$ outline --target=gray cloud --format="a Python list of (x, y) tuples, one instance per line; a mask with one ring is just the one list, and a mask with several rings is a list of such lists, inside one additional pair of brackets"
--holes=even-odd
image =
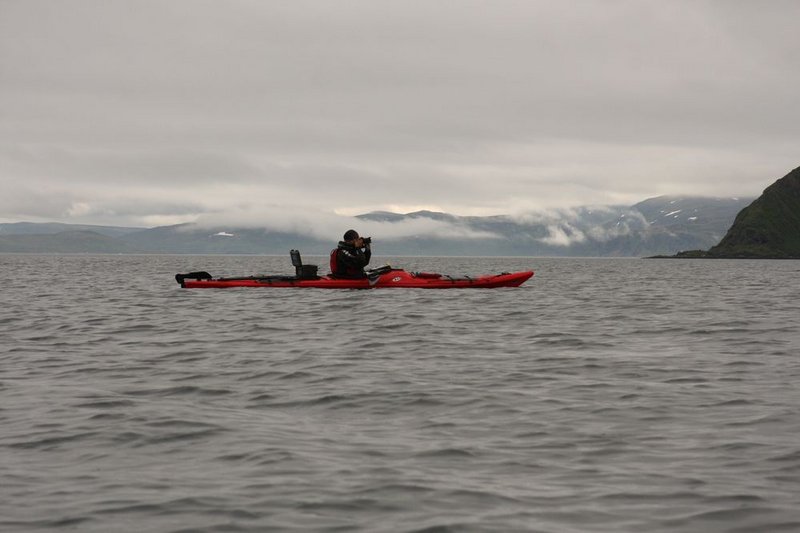
[(8, 0), (0, 4), (0, 217), (138, 223), (264, 211), (256, 205), (290, 206), (287, 216), (299, 219), (298, 212), (351, 214), (372, 209), (431, 207), (462, 214), (519, 213), (535, 209), (597, 203), (629, 203), (660, 194), (755, 195), (798, 164), (800, 108), (795, 104), (800, 78), (800, 38), (794, 26), (800, 18), (800, 4), (792, 1), (537, 1), (384, 2), (380, 1), (204, 1)]

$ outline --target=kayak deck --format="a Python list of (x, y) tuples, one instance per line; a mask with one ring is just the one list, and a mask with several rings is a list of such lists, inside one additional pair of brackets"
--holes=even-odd
[(232, 278), (214, 278), (206, 272), (196, 272), (176, 275), (176, 281), (184, 288), (225, 288), (246, 287), (269, 288), (311, 288), (344, 289), (403, 288), (447, 289), (458, 288), (485, 288), (518, 287), (534, 275), (534, 271), (527, 271), (486, 275), (471, 277), (466, 276), (456, 277), (441, 274), (408, 272), (401, 269), (384, 269), (376, 270), (366, 278), (352, 279), (337, 278), (330, 276), (317, 276), (306, 278), (295, 276), (256, 276)]

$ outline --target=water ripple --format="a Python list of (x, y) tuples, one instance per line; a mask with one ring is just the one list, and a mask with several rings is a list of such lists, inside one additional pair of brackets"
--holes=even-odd
[[(405, 258), (390, 261), (413, 269), (472, 274), (535, 268), (538, 276), (519, 289), (495, 291), (180, 290), (173, 273), (206, 268), (221, 276), (286, 270), (286, 258), (235, 256), (0, 256), (4, 271), (16, 273), (4, 289), (0, 320), (0, 529), (12, 531), (68, 530), (219, 531), (794, 531), (800, 528), (800, 419), (796, 384), (800, 375), (800, 291), (793, 262), (720, 262), (497, 258)], [(758, 271), (758, 283), (743, 283)], [(53, 285), (54, 277), (75, 281)]]

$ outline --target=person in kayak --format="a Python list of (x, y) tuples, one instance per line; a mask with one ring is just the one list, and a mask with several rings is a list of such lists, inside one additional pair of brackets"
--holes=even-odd
[(369, 264), (371, 256), (371, 238), (362, 238), (355, 230), (351, 229), (343, 235), (343, 240), (339, 242), (337, 248), (331, 251), (330, 260), (330, 266), (333, 276), (339, 278), (347, 278), (354, 279), (367, 277), (363, 268)]

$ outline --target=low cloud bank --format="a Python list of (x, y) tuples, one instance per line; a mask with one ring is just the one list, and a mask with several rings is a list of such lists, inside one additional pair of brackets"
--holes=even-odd
[[(301, 234), (322, 240), (337, 242), (348, 228), (356, 229), (362, 236), (372, 236), (379, 240), (388, 241), (412, 238), (467, 239), (504, 239), (503, 235), (484, 229), (478, 229), (471, 224), (469, 218), (457, 218), (453, 220), (437, 220), (422, 216), (394, 221), (377, 221), (315, 210), (299, 210), (281, 206), (251, 206), (221, 213), (208, 213), (200, 215), (196, 222), (186, 226), (186, 230), (205, 228), (216, 231), (231, 231), (237, 228), (262, 228), (266, 231)], [(547, 235), (536, 239), (541, 243), (552, 246), (567, 247), (590, 242), (603, 243), (647, 229), (649, 225), (641, 213), (626, 207), (593, 206), (593, 207), (528, 212), (506, 217), (508, 221), (521, 226), (544, 229)]]
[(546, 227), (547, 235), (538, 240), (543, 243), (554, 246), (568, 247), (577, 244), (583, 244), (589, 241), (604, 243), (616, 238), (623, 237), (648, 228), (648, 224), (643, 215), (637, 211), (624, 207), (595, 206), (583, 208), (551, 210), (523, 213), (510, 218), (516, 222), (525, 225), (538, 225)]
[(584, 232), (576, 228), (570, 223), (566, 222), (558, 225), (549, 225), (547, 228), (549, 233), (547, 237), (539, 239), (543, 243), (551, 245), (568, 247), (573, 244), (585, 242), (587, 238)]
[(281, 206), (258, 207), (241, 207), (233, 212), (201, 214), (194, 223), (184, 226), (187, 231), (198, 227), (222, 231), (237, 228), (262, 228), (266, 231), (301, 234), (324, 240), (335, 242), (341, 239), (346, 230), (355, 229), (362, 235), (388, 241), (413, 237), (452, 239), (495, 239), (503, 237), (491, 232), (472, 229), (468, 226), (456, 223), (422, 218), (407, 219), (395, 222), (363, 220), (353, 216), (338, 215), (334, 213), (310, 210), (299, 212), (295, 209)]

